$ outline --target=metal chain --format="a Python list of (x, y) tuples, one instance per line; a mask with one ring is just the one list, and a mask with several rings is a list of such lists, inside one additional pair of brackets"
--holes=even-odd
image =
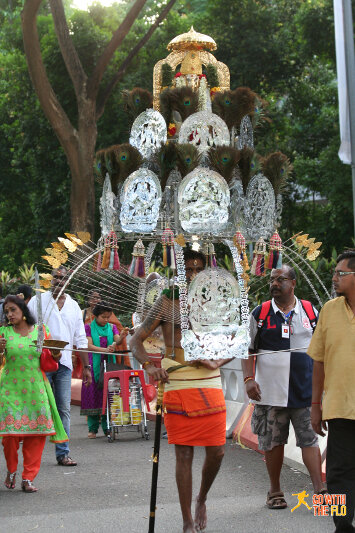
[(240, 263), (240, 259), (239, 254), (237, 248), (233, 245), (232, 241), (224, 240), (225, 244), (229, 247), (232, 255), (237, 275), (238, 283), (240, 287), (241, 301), (241, 319), (243, 326), (249, 327), (249, 306), (247, 294), (245, 287), (244, 280), (242, 276), (243, 274), (243, 269)]
[(152, 258), (153, 253), (157, 242), (150, 242), (148, 246), (146, 254), (144, 258), (144, 262), (145, 270), (146, 275), (144, 279), (141, 279), (138, 287), (137, 304), (136, 312), (141, 322), (143, 319), (143, 315), (144, 303), (146, 292), (146, 280), (150, 266)]
[(185, 268), (185, 264), (183, 252), (183, 248), (175, 242), (174, 245), (176, 259), (177, 275), (179, 291), (180, 316), (181, 318), (181, 332), (187, 331), (189, 328), (188, 309), (187, 290), (187, 286)]

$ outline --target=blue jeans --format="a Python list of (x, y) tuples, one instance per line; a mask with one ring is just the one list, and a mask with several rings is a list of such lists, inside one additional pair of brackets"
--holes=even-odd
[[(46, 374), (50, 383), (52, 386), (57, 408), (65, 430), (69, 439), (70, 431), (70, 414), (71, 392), (71, 377), (72, 371), (67, 367), (59, 363), (59, 369), (55, 372), (51, 372)], [(55, 451), (57, 460), (69, 455), (69, 442), (56, 444)]]

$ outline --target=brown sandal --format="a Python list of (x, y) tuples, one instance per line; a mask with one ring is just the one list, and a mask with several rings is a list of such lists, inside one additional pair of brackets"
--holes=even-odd
[(57, 459), (58, 465), (65, 466), (75, 466), (78, 464), (68, 456), (64, 456), (63, 458)]
[(6, 479), (4, 483), (4, 484), (7, 489), (14, 489), (16, 484), (16, 472), (12, 473), (11, 474), (8, 470)]
[(272, 493), (268, 492), (267, 494), (267, 498), (266, 505), (267, 505), (269, 509), (282, 509), (287, 508), (287, 503), (284, 497), (284, 493), (282, 492), (278, 492)]
[(33, 493), (38, 491), (38, 490), (32, 483), (32, 481), (24, 479), (23, 478), (21, 485), (21, 489), (26, 493)]

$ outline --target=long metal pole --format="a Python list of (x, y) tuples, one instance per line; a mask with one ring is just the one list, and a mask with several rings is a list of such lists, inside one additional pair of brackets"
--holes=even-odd
[(349, 109), (350, 136), (351, 154), (352, 183), (353, 195), (353, 206), (354, 228), (354, 238), (355, 236), (355, 66), (354, 43), (353, 27), (352, 6), (352, 0), (341, 0), (343, 4), (344, 42), (346, 73), (347, 90)]
[(158, 391), (156, 405), (156, 412), (155, 435), (154, 441), (153, 462), (152, 472), (151, 491), (150, 505), (149, 522), (149, 526), (148, 533), (154, 533), (155, 529), (155, 514), (156, 510), (157, 490), (159, 463), (160, 442), (161, 434), (162, 415), (163, 403), (164, 383), (160, 382), (158, 387)]
[[(165, 386), (163, 382), (159, 382), (156, 405), (156, 418), (155, 433), (153, 457), (152, 477), (149, 520), (149, 526), (148, 533), (155, 533), (155, 520), (157, 493), (157, 488), (159, 464), (160, 442), (161, 429), (162, 419), (164, 386)], [(168, 374), (179, 369), (184, 368), (189, 365), (184, 364), (182, 365), (173, 366), (167, 369)]]

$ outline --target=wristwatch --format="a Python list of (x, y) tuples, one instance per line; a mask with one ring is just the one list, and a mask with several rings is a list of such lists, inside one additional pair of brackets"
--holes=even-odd
[(84, 365), (84, 369), (91, 369), (91, 365), (90, 364), (88, 365)]

